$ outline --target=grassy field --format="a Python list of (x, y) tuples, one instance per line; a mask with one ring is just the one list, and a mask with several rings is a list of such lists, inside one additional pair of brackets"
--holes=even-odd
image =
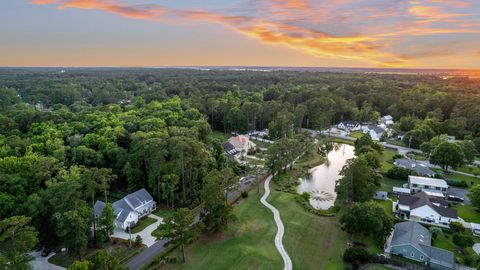
[(456, 171), (458, 171), (475, 175), (480, 175), (480, 168), (475, 166), (464, 166), (456, 169)]
[(386, 172), (390, 169), (394, 167), (392, 159), (398, 152), (394, 150), (386, 149), (384, 149), (383, 153), (380, 158), (382, 168), (384, 172)]
[[(463, 257), (464, 259), (465, 252), (470, 256), (474, 256), (476, 255), (472, 248), (470, 247), (465, 248), (463, 251), (457, 246), (453, 243), (452, 238), (452, 234), (450, 233), (445, 232), (441, 235), (437, 236), (437, 238), (436, 239), (432, 241), (432, 246), (439, 248), (440, 248), (454, 252), (456, 259), (460, 264), (464, 264), (465, 263)], [(479, 242), (480, 239), (476, 238), (474, 238), (475, 242)], [(472, 266), (474, 265), (469, 265)]]
[(478, 178), (470, 176), (463, 175), (458, 173), (454, 173), (444, 174), (442, 170), (440, 169), (433, 169), (434, 171), (443, 176), (443, 178), (447, 180), (458, 181), (465, 181), (468, 185), (470, 187), (477, 184), (480, 184), (480, 178)]
[(362, 137), (365, 134), (361, 131), (354, 131), (352, 132), (347, 136), (352, 137), (358, 139)]
[(388, 177), (384, 175), (382, 180), (381, 183), (379, 190), (388, 192), (392, 192), (394, 186), (395, 187), (402, 187), (403, 184), (407, 183), (407, 181), (394, 179)]
[[(163, 269), (283, 269), (283, 261), (274, 246), (274, 238), (276, 231), (272, 213), (259, 202), (259, 195), (250, 192), (250, 196), (235, 207), (234, 212), (239, 220), (229, 226), (226, 232), (220, 235), (204, 236), (189, 247), (187, 251), (187, 262), (183, 264), (168, 265)], [(343, 269), (342, 255), (346, 245), (347, 235), (341, 230), (336, 218), (322, 218), (306, 212), (301, 206), (294, 201), (294, 195), (273, 190), (269, 201), (279, 209), (285, 228), (285, 234), (283, 242), (293, 262), (295, 269)]]
[(480, 223), (480, 212), (477, 212), (475, 208), (471, 205), (463, 205), (457, 204), (459, 205), (452, 205), (452, 208), (457, 210), (458, 216), (468, 222)]
[(136, 226), (131, 229), (131, 233), (138, 233), (142, 231), (147, 227), (152, 224), (156, 222), (156, 219), (148, 217), (147, 217), (140, 220), (137, 226)]

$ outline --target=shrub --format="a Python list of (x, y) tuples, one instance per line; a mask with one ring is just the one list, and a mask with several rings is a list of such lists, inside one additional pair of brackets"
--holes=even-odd
[(357, 263), (363, 264), (368, 262), (369, 260), (369, 255), (367, 251), (363, 248), (357, 247), (349, 247), (345, 252), (343, 256), (344, 261), (352, 264)]
[(307, 192), (303, 192), (301, 195), (301, 197), (305, 199), (307, 201), (309, 201), (311, 195), (309, 195), (311, 194)]
[(241, 192), (241, 197), (243, 198), (247, 198), (248, 196), (248, 192), (244, 191)]
[(468, 187), (468, 183), (464, 180), (460, 181), (451, 180), (447, 180), (447, 184), (450, 186), (466, 188)]
[(451, 222), (449, 225), (450, 229), (453, 233), (462, 232), (464, 231), (464, 228), (462, 224), (458, 222)]
[(431, 234), (433, 239), (435, 239), (439, 236), (443, 235), (443, 231), (440, 228), (436, 227), (430, 227), (430, 229), (429, 230)]
[(398, 167), (394, 167), (390, 169), (389, 169), (387, 173), (387, 176), (390, 178), (394, 179), (407, 180), (410, 173), (410, 170), (409, 170), (405, 168)]
[(140, 247), (142, 245), (143, 241), (142, 237), (139, 235), (137, 235), (135, 239), (134, 244), (136, 247)]
[(453, 243), (462, 248), (469, 247), (473, 245), (474, 244), (474, 240), (472, 236), (461, 233), (457, 233), (453, 234)]

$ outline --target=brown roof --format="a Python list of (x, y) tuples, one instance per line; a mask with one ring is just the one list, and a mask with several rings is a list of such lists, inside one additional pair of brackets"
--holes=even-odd
[[(448, 209), (448, 202), (445, 200), (436, 198), (429, 196), (424, 192), (422, 192), (412, 195), (399, 195), (399, 204), (409, 206), (411, 210), (427, 205), (429, 206), (438, 213), (443, 216), (458, 219), (457, 211), (454, 209)], [(441, 206), (434, 205), (436, 204)]]

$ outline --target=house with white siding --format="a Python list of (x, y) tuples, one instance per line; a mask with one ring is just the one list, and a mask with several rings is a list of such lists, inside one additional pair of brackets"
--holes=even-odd
[(408, 187), (411, 191), (411, 193), (415, 193), (423, 191), (429, 195), (443, 198), (446, 196), (448, 185), (446, 181), (442, 179), (414, 176), (410, 175), (408, 178)]
[[(114, 224), (116, 228), (120, 228), (125, 230), (136, 225), (142, 217), (144, 217), (148, 215), (152, 212), (156, 210), (156, 203), (151, 195), (143, 188), (133, 193), (129, 194), (123, 198), (111, 204), (114, 211), (115, 219)], [(99, 217), (105, 207), (105, 203), (101, 201), (97, 201), (94, 206), (94, 210), (96, 217)]]
[(394, 212), (405, 219), (414, 220), (423, 223), (442, 226), (448, 226), (453, 221), (458, 221), (458, 215), (456, 210), (448, 208), (448, 202), (445, 200), (437, 197), (433, 197), (424, 192), (422, 192), (412, 195), (399, 195), (399, 199), (394, 204)]

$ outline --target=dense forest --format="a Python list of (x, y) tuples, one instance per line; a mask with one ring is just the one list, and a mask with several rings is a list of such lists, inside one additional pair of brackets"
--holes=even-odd
[(329, 73), (285, 71), (258, 72), (248, 71), (213, 71), (170, 69), (75, 69), (64, 72), (51, 69), (1, 69), (0, 74), (0, 220), (16, 216), (31, 217), (31, 223), (39, 233), (39, 241), (44, 244), (62, 244), (80, 248), (87, 245), (79, 235), (89, 235), (92, 206), (96, 198), (115, 190), (130, 192), (145, 186), (157, 201), (172, 207), (193, 207), (202, 202), (202, 191), (206, 182), (214, 173), (229, 167), (238, 176), (243, 170), (224, 156), (220, 141), (211, 135), (213, 130), (225, 132), (242, 132), (268, 128), (272, 139), (289, 138), (300, 128), (323, 129), (342, 120), (376, 121), (380, 115), (391, 114), (397, 121), (394, 129), (410, 133), (412, 146), (417, 147), (438, 135), (445, 134), (473, 140), (480, 149), (480, 81), (463, 78), (442, 79), (437, 76)]

